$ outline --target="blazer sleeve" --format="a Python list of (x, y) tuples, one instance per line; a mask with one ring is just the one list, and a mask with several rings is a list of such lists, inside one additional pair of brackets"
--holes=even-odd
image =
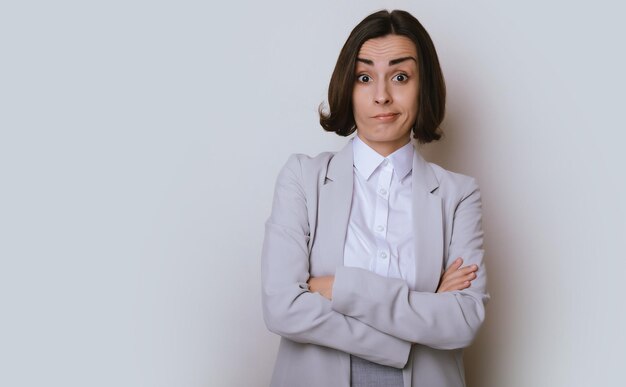
[(281, 336), (296, 342), (314, 344), (332, 348), (358, 356), (373, 362), (398, 368), (403, 368), (408, 359), (411, 343), (373, 328), (354, 318), (334, 311), (331, 306), (331, 302), (318, 294), (309, 292), (307, 282), (309, 278), (309, 262), (308, 245), (310, 232), (307, 213), (307, 205), (315, 205), (307, 202), (302, 182), (302, 168), (296, 155), (292, 155), (280, 172), (276, 183), (271, 214), (265, 225), (265, 235), (262, 253), (262, 300), (264, 320), (269, 330)]
[(438, 349), (455, 349), (469, 346), (483, 322), (485, 315), (485, 305), (489, 299), (486, 287), (486, 273), (483, 259), (484, 255), (480, 191), (473, 178), (467, 190), (455, 210), (450, 244), (445, 266), (449, 266), (456, 257), (462, 257), (465, 265), (478, 264), (477, 277), (472, 282), (470, 287), (461, 291), (437, 293), (410, 291), (405, 281), (381, 276), (363, 269), (346, 267), (337, 268), (333, 289), (332, 309), (338, 312), (357, 319), (379, 330), (404, 340), (429, 346)]

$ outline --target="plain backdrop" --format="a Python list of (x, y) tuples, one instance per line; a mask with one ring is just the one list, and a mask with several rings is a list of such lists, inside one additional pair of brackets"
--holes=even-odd
[(325, 100), (330, 75), (347, 34), (363, 17), (381, 8), (410, 10), (424, 24), (438, 48), (449, 94), (443, 142), (420, 148), (425, 157), (452, 170), (477, 177), (483, 193), (488, 273), (492, 297), (485, 325), (465, 357), (469, 387), (623, 386), (626, 314), (624, 301), (626, 214), (625, 98), (624, 7), (617, 1), (288, 1), (7, 1), (0, 3), (0, 386), (268, 386), (279, 339), (265, 329), (260, 306), (260, 250), (277, 172), (292, 152), (314, 154), (341, 148), (347, 139), (323, 132), (318, 123), (317, 106)]

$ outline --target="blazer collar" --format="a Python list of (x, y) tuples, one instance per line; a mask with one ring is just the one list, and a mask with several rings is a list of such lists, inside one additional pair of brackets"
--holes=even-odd
[[(352, 184), (354, 162), (352, 145), (353, 139), (349, 139), (351, 140), (338, 152), (330, 160), (326, 176), (327, 179), (334, 181), (341, 180), (345, 181), (349, 180)], [(432, 168), (424, 158), (419, 153), (414, 146), (414, 152), (412, 166), (412, 184), (413, 190), (421, 190), (432, 193), (440, 186)], [(352, 194), (352, 188), (350, 188), (350, 194)]]
[[(315, 228), (317, 237), (324, 241), (318, 248), (320, 259), (329, 263), (332, 268), (343, 266), (343, 257), (345, 240), (351, 207), (353, 191), (353, 154), (351, 140), (339, 152), (335, 153), (329, 161), (325, 176), (322, 180), (318, 200), (318, 214)], [(318, 260), (311, 260), (310, 270), (318, 270), (312, 266), (318, 263)]]
[(434, 192), (439, 186), (439, 182), (432, 168), (429, 164), (419, 153), (415, 148), (414, 153), (412, 171), (412, 184), (413, 190), (419, 189), (429, 193)]
[(332, 181), (347, 181), (349, 180), (352, 185), (353, 171), (353, 156), (352, 143), (353, 139), (349, 139), (351, 140), (338, 152), (331, 158), (328, 167), (326, 178)]
[(388, 160), (393, 168), (395, 177), (401, 182), (407, 176), (412, 169), (413, 158), (415, 153), (413, 144), (409, 142), (386, 157), (381, 155), (360, 139), (358, 136), (353, 137), (352, 144), (353, 150), (354, 166), (360, 175), (368, 181), (371, 176), (384, 160)]
[(415, 242), (414, 246), (416, 258), (415, 264), (416, 268), (416, 291), (427, 292), (435, 292), (437, 288), (442, 271), (443, 264), (444, 244), (443, 213), (441, 196), (434, 193), (440, 185), (431, 166), (416, 151), (413, 163), (412, 188), (412, 207)]

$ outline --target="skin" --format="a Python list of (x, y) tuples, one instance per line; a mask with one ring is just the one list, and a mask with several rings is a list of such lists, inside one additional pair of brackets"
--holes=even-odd
[(368, 40), (362, 46), (357, 56), (357, 62), (355, 72), (357, 79), (353, 88), (353, 113), (359, 138), (377, 152), (385, 157), (409, 142), (411, 129), (417, 115), (418, 91), (418, 79), (417, 56), (415, 45), (408, 37), (396, 35), (389, 35), (384, 37)]
[[(397, 35), (389, 35), (382, 37), (368, 40), (362, 45), (357, 57), (355, 72), (357, 78), (353, 90), (353, 113), (359, 138), (378, 153), (385, 157), (410, 142), (411, 129), (417, 115), (419, 86), (418, 79), (417, 52), (414, 44), (408, 37)], [(459, 256), (442, 275), (437, 293), (467, 289), (476, 277), (477, 265), (462, 267), (463, 260)], [(310, 291), (318, 293), (331, 301), (334, 276), (324, 276), (322, 277), (311, 277), (308, 282)]]

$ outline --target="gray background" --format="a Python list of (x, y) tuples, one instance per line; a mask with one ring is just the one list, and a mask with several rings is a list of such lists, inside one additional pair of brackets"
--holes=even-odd
[(322, 102), (337, 55), (350, 30), (366, 15), (381, 8), (407, 8), (424, 23), (438, 48), (449, 92), (444, 142), (422, 148), (423, 154), (447, 168), (478, 177), (483, 193), (488, 267), (492, 297), (484, 330), (466, 356), (469, 386), (498, 387), (620, 385), (626, 343), (623, 292), (626, 206), (624, 108), (625, 75), (623, 8), (617, 1), (363, 1), (267, 2), (127, 1), (4, 1), (0, 11), (0, 386), (267, 386), (279, 340), (264, 328), (260, 305), (260, 250), (276, 174), (291, 152), (315, 153), (342, 148), (346, 140), (323, 132), (317, 122), (316, 107)]

